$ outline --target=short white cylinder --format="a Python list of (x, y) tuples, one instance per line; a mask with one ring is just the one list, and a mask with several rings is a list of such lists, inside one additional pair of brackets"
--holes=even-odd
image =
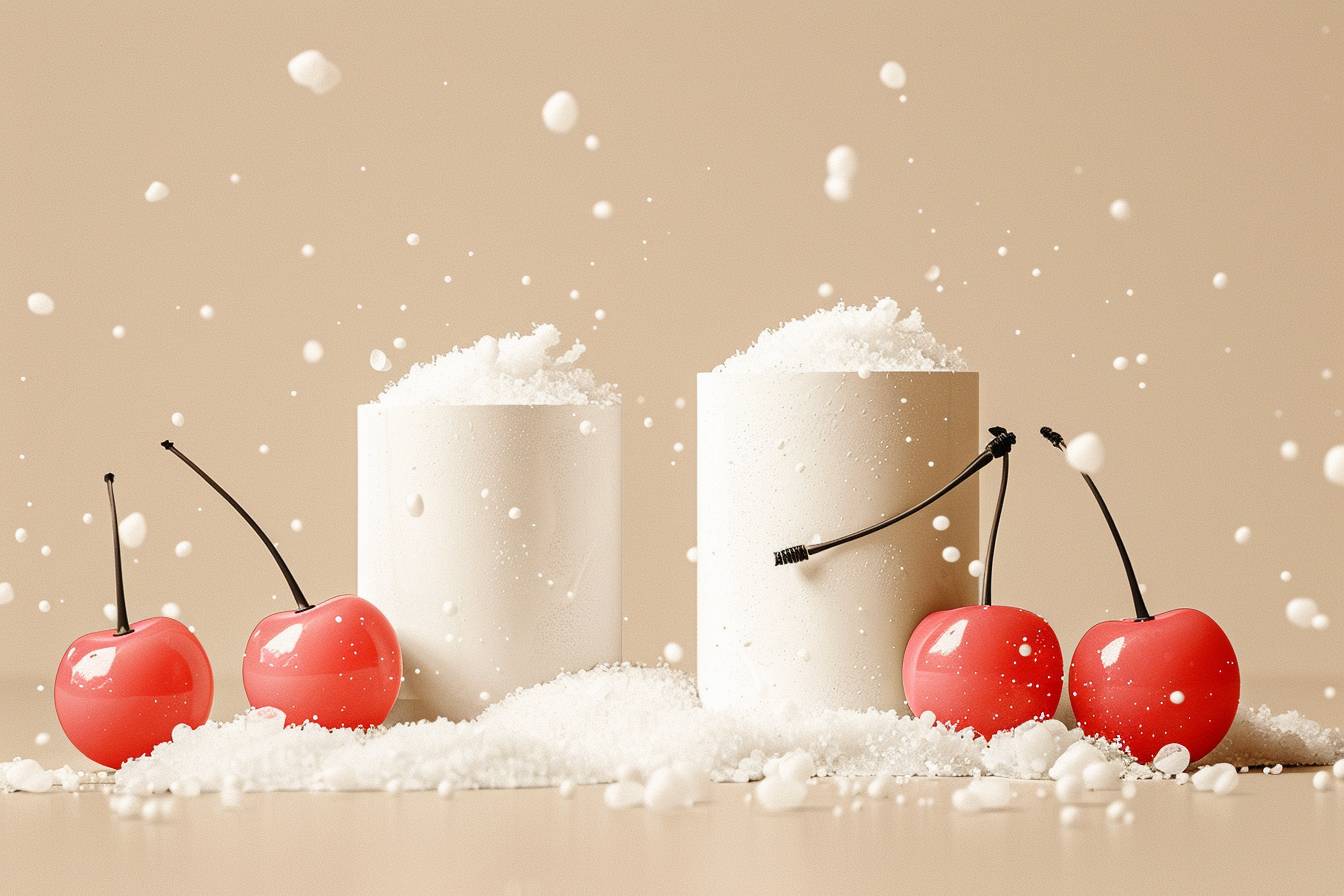
[(621, 658), (621, 452), (619, 407), (515, 405), (392, 407), (366, 403), (358, 408), (358, 593), (384, 610), (400, 639), (405, 679), (393, 718), (470, 718), (515, 688), (549, 680), (561, 671), (582, 669)]
[[(967, 565), (978, 555), (978, 499), (974, 483), (955, 490), (932, 507), (880, 533), (822, 553), (797, 565), (773, 567), (774, 550), (841, 536), (887, 517), (927, 497), (956, 475), (988, 441), (978, 428), (978, 374), (970, 372), (780, 373), (715, 372), (698, 376), (698, 684), (703, 703), (712, 709), (773, 702), (807, 708), (905, 708), (900, 674), (904, 649), (912, 630), (927, 613), (973, 602), (978, 586)], [(940, 532), (931, 523), (937, 515), (949, 517), (950, 526)], [(957, 547), (961, 556), (953, 563), (943, 558), (946, 547)]]

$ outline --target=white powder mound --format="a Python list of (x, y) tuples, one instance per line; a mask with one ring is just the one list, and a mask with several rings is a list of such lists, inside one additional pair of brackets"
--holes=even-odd
[[(1087, 737), (1055, 720), (1028, 723), (989, 740), (894, 711), (813, 711), (763, 706), (750, 711), (712, 711), (701, 708), (692, 678), (679, 670), (623, 664), (563, 675), (550, 682), (516, 691), (471, 722), (418, 722), (370, 731), (328, 730), (311, 723), (283, 728), (275, 710), (255, 710), (228, 723), (210, 722), (195, 731), (182, 726), (149, 756), (131, 761), (114, 775), (118, 791), (140, 794), (163, 791), (184, 780), (212, 792), (235, 780), (253, 790), (386, 790), (393, 781), (397, 790), (508, 788), (613, 782), (622, 774), (646, 779), (658, 769), (674, 765), (707, 770), (713, 780), (743, 782), (762, 778), (785, 757), (806, 758), (816, 774), (831, 776), (969, 776), (978, 774), (1041, 779), (1053, 774), (1064, 755), (1109, 763), (1127, 778), (1157, 776), (1151, 769), (1127, 759), (1118, 746)], [(1243, 763), (1328, 764), (1344, 751), (1339, 730), (1328, 731), (1294, 713), (1271, 718), (1264, 709), (1242, 711), (1219, 756)]]
[(941, 343), (926, 329), (918, 308), (902, 318), (900, 306), (892, 298), (882, 298), (873, 305), (850, 306), (842, 302), (829, 309), (821, 309), (803, 318), (790, 321), (772, 330), (764, 330), (749, 348), (725, 360), (714, 372), (857, 372), (863, 375), (875, 371), (965, 371), (967, 367), (959, 352)]
[(1327, 765), (1344, 754), (1344, 733), (1338, 728), (1325, 727), (1294, 710), (1275, 715), (1268, 706), (1255, 707), (1241, 706), (1230, 732), (1212, 753), (1200, 760), (1200, 764), (1228, 763), (1237, 766), (1269, 766), (1281, 763), (1286, 766)]
[(599, 383), (590, 370), (574, 366), (586, 349), (577, 339), (564, 354), (552, 355), (561, 340), (560, 331), (552, 324), (541, 324), (528, 335), (512, 334), (498, 338), (485, 336), (469, 347), (456, 347), (430, 361), (415, 364), (400, 380), (388, 385), (376, 402), (389, 406), (468, 405), (612, 405), (621, 400), (614, 384)]

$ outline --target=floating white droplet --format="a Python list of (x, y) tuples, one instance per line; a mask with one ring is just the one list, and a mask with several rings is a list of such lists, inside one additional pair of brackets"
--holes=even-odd
[(580, 422), (578, 427), (580, 434), (585, 436), (590, 435), (594, 432), (595, 428), (593, 423), (586, 419)]
[(950, 526), (950, 519), (944, 515), (937, 515), (932, 521), (932, 527), (938, 531), (946, 531)]
[(941, 277), (941, 268), (937, 265), (933, 265), (927, 269), (924, 275), (924, 279), (928, 282), (935, 282)]
[(1246, 545), (1251, 539), (1251, 531), (1249, 527), (1245, 526), (1241, 526), (1236, 529), (1234, 533), (1234, 541), (1240, 545)]
[(579, 111), (577, 101), (573, 94), (564, 90), (553, 93), (545, 102), (542, 111), (542, 117), (544, 125), (547, 129), (555, 133), (567, 133), (573, 128), (577, 121)]
[(1328, 615), (1321, 613), (1314, 614), (1310, 621), (1310, 625), (1313, 630), (1322, 631), (1328, 629), (1330, 621)]
[(672, 444), (672, 450), (676, 453), (680, 453), (684, 451), (684, 444), (679, 441)]
[(201, 319), (209, 321), (213, 319), (215, 315), (215, 310), (212, 305), (201, 305), (198, 312)]
[(405, 502), (407, 511), (410, 516), (417, 518), (423, 515), (425, 507), (423, 497), (419, 494), (412, 494), (407, 497)]
[(315, 246), (311, 244), (306, 243), (301, 246), (300, 252), (302, 257), (307, 258), (311, 258), (315, 256)]
[(21, 527), (15, 530), (14, 537), (16, 542), (21, 543), (26, 542), (29, 536), (27, 530)]
[(961, 552), (957, 547), (949, 545), (942, 550), (942, 558), (949, 563), (955, 563), (961, 558)]
[(269, 444), (263, 443), (258, 446), (258, 450), (260, 454), (264, 455), (268, 455), (270, 451)]
[(608, 220), (612, 216), (613, 208), (611, 203), (606, 200), (599, 200), (592, 206), (592, 213), (594, 217), (600, 220)]
[(606, 313), (604, 309), (599, 308), (594, 311), (594, 318), (599, 321), (603, 321), (606, 317)]
[(882, 84), (890, 89), (897, 90), (903, 89), (907, 82), (907, 74), (902, 65), (894, 61), (886, 61), (879, 70), (879, 78)]
[(319, 362), (323, 359), (325, 352), (323, 345), (317, 340), (311, 339), (305, 342), (302, 349), (302, 356), (305, 362), (311, 364), (315, 364)]
[(118, 526), (119, 537), (123, 546), (132, 549), (136, 549), (142, 546), (147, 536), (147, 521), (141, 512), (133, 512), (122, 519)]
[(1333, 788), (1333, 783), (1330, 772), (1322, 770), (1314, 773), (1311, 780), (1312, 786), (1317, 792), (1324, 792)]
[(51, 315), (54, 311), (55, 306), (53, 298), (44, 292), (33, 292), (27, 298), (27, 306), (30, 312), (39, 316), (46, 316)]
[(1112, 363), (1113, 368), (1118, 371), (1124, 371), (1129, 365), (1129, 359), (1123, 356), (1117, 356)]
[(1008, 248), (1004, 245), (1002, 245), (997, 248), (996, 252), (999, 257), (1005, 257), (1008, 253)]
[(82, 517), (82, 522), (86, 525), (91, 525), (94, 519), (92, 514), (85, 512)]
[(1300, 449), (1298, 443), (1292, 440), (1285, 440), (1280, 444), (1279, 452), (1282, 459), (1286, 461), (1292, 461), (1297, 459), (1300, 454)]
[(1225, 288), (1228, 283), (1228, 277), (1226, 273), (1220, 271), (1214, 274), (1212, 278), (1212, 284), (1215, 288), (1220, 290)]
[(161, 201), (169, 196), (170, 191), (168, 185), (156, 180), (152, 182), (145, 191), (144, 197), (147, 202), (153, 203)]
[(388, 372), (391, 368), (391, 363), (388, 357), (384, 351), (380, 349), (374, 349), (370, 352), (369, 361), (370, 367), (374, 370), (380, 372)]
[(341, 79), (341, 71), (319, 51), (310, 49), (297, 54), (288, 62), (287, 67), (291, 79), (297, 84), (306, 88), (319, 95), (326, 93), (339, 84)]
[(516, 506), (510, 507), (507, 513), (508, 517), (513, 520), (517, 520), (521, 518), (522, 512), (520, 508)]
[(664, 659), (671, 664), (681, 663), (684, 655), (683, 647), (675, 642), (669, 642), (664, 646), (662, 654)]
[(1175, 690), (1170, 693), (1169, 698), (1170, 702), (1174, 705), (1178, 705), (1183, 704), (1185, 700), (1185, 696), (1183, 692), (1179, 690)]
[(968, 562), (968, 573), (972, 576), (978, 578), (983, 572), (984, 565), (982, 560), (976, 559)]
[(191, 553), (193, 547), (191, 541), (184, 540), (177, 543), (174, 549), (175, 555), (179, 558), (187, 558)]
[(820, 298), (830, 298), (833, 294), (834, 290), (832, 284), (828, 282), (823, 282), (819, 285), (817, 291)]
[(1300, 628), (1310, 628), (1313, 617), (1319, 613), (1316, 601), (1310, 597), (1300, 596), (1290, 599), (1285, 606), (1285, 615), (1290, 623)]
[(1140, 352), (1135, 357), (1135, 362), (1141, 366), (1145, 366), (1149, 360), (1148, 354)]
[(180, 618), (181, 612), (180, 606), (174, 602), (166, 602), (161, 607), (161, 615), (172, 619), (176, 619)]
[(301, 519), (295, 518), (290, 520), (290, 528), (292, 532), (299, 533), (303, 531), (304, 525)]
[(654, 421), (652, 417), (646, 416), (643, 420), (643, 425), (645, 429), (650, 429), (654, 426)]
[(1123, 222), (1131, 219), (1132, 211), (1129, 201), (1122, 198), (1117, 198), (1110, 203), (1109, 210), (1110, 215), (1114, 220)]
[(698, 546), (693, 546), (688, 548), (685, 555), (688, 562), (694, 563), (698, 563)]
[(170, 416), (170, 421), (173, 426), (180, 428), (185, 424), (185, 415), (181, 412), (173, 412)]
[(117, 609), (115, 605), (111, 603), (105, 603), (102, 609), (104, 617), (110, 622), (116, 623), (117, 619)]
[(124, 338), (126, 334), (126, 328), (122, 325), (118, 324), (113, 326), (112, 333), (113, 338), (119, 340)]
[(38, 601), (37, 609), (42, 613), (49, 613), (51, 609), (51, 605), (49, 601), (45, 599)]
[(588, 134), (585, 139), (585, 147), (590, 151), (597, 151), (600, 147), (600, 141), (596, 134)]
[(852, 194), (852, 183), (848, 178), (832, 175), (826, 178), (824, 184), (824, 191), (826, 196), (834, 202), (844, 202), (850, 199)]
[(413, 232), (406, 234), (405, 241), (408, 246), (414, 247), (419, 245), (421, 241), (420, 234)]
[(11, 583), (7, 582), (0, 582), (0, 606), (11, 603), (15, 597), (15, 592)]
[(1092, 432), (1086, 432), (1070, 440), (1066, 449), (1066, 460), (1076, 470), (1090, 475), (1094, 475), (1101, 470), (1104, 464), (1104, 446), (1099, 435)]
[(404, 350), (407, 346), (407, 340), (402, 337), (395, 337), (393, 340), (393, 345), (396, 350)]
[(1344, 444), (1334, 446), (1328, 450), (1324, 458), (1323, 465), (1325, 479), (1334, 484), (1344, 486)]
[(1026, 643), (1022, 643), (1018, 648), (1019, 654), (1024, 657), (1029, 657), (1032, 653), (1032, 648), (1030, 644)]
[(826, 159), (826, 165), (827, 171), (830, 176), (842, 178), (846, 180), (852, 179), (855, 175), (857, 170), (857, 155), (851, 146), (845, 145), (838, 145), (829, 152)]

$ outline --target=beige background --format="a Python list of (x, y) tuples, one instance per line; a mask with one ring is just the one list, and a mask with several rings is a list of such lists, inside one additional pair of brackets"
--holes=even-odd
[[(777, 321), (816, 309), (822, 280), (853, 301), (889, 294), (915, 307), (981, 371), (983, 424), (1008, 424), (1022, 436), (1001, 544), (999, 594), (1049, 615), (1068, 649), (1090, 622), (1127, 611), (1123, 573), (1086, 489), (1033, 433), (1041, 423), (1104, 434), (1110, 459), (1101, 478), (1156, 609), (1196, 604), (1227, 626), (1250, 680), (1297, 675), (1314, 691), (1337, 680), (1342, 631), (1339, 552), (1344, 492), (1322, 479), (1321, 456), (1343, 438), (1341, 328), (1341, 25), (1331, 4), (1032, 6), (706, 4), (506, 6), (230, 4), (178, 13), (146, 5), (4, 4), (0, 81), (6, 136), (0, 143), (0, 575), (19, 595), (0, 611), (0, 701), (44, 704), (0, 739), (0, 752), (56, 757), (32, 746), (33, 724), (56, 731), (43, 684), (71, 638), (100, 626), (112, 585), (101, 473), (117, 470), (123, 512), (144, 511), (151, 534), (127, 574), (134, 616), (176, 600), (203, 637), (227, 692), (249, 628), (288, 596), (253, 534), (155, 443), (170, 435), (252, 506), (315, 598), (355, 587), (355, 409), (386, 381), (366, 363), (374, 346), (393, 353), (396, 372), (454, 344), (548, 320), (588, 342), (592, 367), (625, 390), (626, 658), (649, 662), (673, 639), (694, 667), (694, 569), (682, 556), (694, 540), (694, 377)], [(305, 47), (321, 48), (345, 73), (336, 91), (318, 97), (290, 82), (284, 63)], [(821, 194), (826, 150), (847, 141), (860, 157), (852, 202), (835, 205)], [(1337, 624), (1324, 634), (1288, 627), (1282, 603), (1296, 593), (1314, 594)], [(540, 126), (542, 101), (562, 87), (581, 101), (576, 131), (559, 137)], [(890, 57), (910, 72), (905, 105), (876, 76)], [(53, 317), (29, 315), (24, 297), (39, 289), (57, 300)], [(1113, 222), (1106, 207), (1118, 195), (1133, 202), (1133, 221)], [(152, 206), (141, 195), (154, 178), (170, 184), (172, 197)], [(310, 367), (299, 352), (309, 337), (326, 345), (326, 359)], [(1140, 352), (1153, 360), (1119, 374), (1110, 359)], [(1283, 438), (1301, 441), (1299, 462), (1278, 459)], [(616, 207), (607, 223), (588, 213), (604, 197)], [(944, 294), (923, 279), (931, 264), (942, 266)], [(1255, 530), (1246, 547), (1231, 539), (1240, 524)], [(196, 546), (188, 560), (172, 554), (180, 538)], [(1216, 270), (1231, 276), (1224, 292), (1209, 286)]]

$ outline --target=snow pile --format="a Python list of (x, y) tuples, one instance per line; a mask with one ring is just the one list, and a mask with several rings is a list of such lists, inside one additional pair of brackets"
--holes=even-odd
[(578, 340), (564, 354), (552, 355), (561, 338), (559, 330), (552, 324), (541, 324), (528, 335), (512, 334), (498, 338), (485, 336), (469, 347), (456, 347), (430, 361), (416, 364), (398, 381), (387, 386), (376, 402), (386, 406), (476, 405), (610, 405), (620, 401), (614, 384), (599, 383), (590, 370), (574, 366), (586, 349)]
[(1327, 765), (1344, 754), (1344, 733), (1338, 728), (1327, 727), (1292, 710), (1275, 715), (1266, 705), (1256, 708), (1241, 706), (1228, 734), (1215, 750), (1200, 762), (1207, 764), (1225, 763), (1237, 766), (1266, 766), (1278, 764), (1291, 766)]
[(873, 305), (848, 306), (841, 302), (832, 308), (819, 310), (803, 318), (790, 321), (772, 330), (763, 331), (749, 348), (734, 355), (717, 367), (715, 372), (857, 372), (862, 376), (874, 371), (965, 371), (967, 367), (958, 350), (943, 345), (926, 329), (918, 308), (902, 318), (900, 306), (892, 298), (882, 298)]

